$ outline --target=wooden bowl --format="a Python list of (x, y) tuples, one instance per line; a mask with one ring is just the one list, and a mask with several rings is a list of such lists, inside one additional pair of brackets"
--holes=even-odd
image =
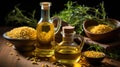
[[(105, 53), (102, 52), (99, 52), (99, 51), (86, 51), (81, 54), (86, 58), (86, 61), (90, 64), (92, 64), (92, 65), (98, 65), (101, 64), (106, 55), (105, 55)], [(91, 56), (88, 56), (88, 55), (92, 54)], [(102, 54), (102, 55), (98, 55), (98, 54)], [(88, 52), (89, 52), (89, 53)], [(88, 53), (88, 54), (87, 53)]]
[(4, 33), (3, 36), (6, 40), (10, 41), (14, 46), (13, 46), (16, 50), (24, 52), (22, 51), (26, 51), (25, 52), (34, 50), (35, 48), (34, 43), (35, 45), (36, 40), (24, 39), (14, 39), (7, 36), (6, 37), (6, 33)]
[(88, 27), (98, 25), (99, 23), (95, 20), (87, 20), (84, 22), (83, 23), (83, 28), (86, 35), (86, 36), (95, 41), (104, 42), (108, 42), (116, 40), (118, 38), (120, 38), (119, 36), (120, 32), (120, 22), (114, 19), (106, 19), (108, 20), (114, 25), (115, 25), (116, 28), (111, 31), (101, 34), (96, 34), (92, 33), (87, 30)]

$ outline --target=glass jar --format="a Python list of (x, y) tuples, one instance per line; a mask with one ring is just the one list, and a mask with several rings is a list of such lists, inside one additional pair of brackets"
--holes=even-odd
[(38, 53), (36, 53), (38, 57), (50, 57), (54, 55), (54, 51), (55, 41), (55, 32), (56, 34), (59, 30), (61, 25), (61, 20), (59, 19), (57, 19), (58, 21), (57, 25), (58, 24), (56, 28), (55, 27), (53, 22), (55, 18), (50, 18), (50, 9), (51, 3), (49, 2), (42, 2), (40, 3), (41, 7), (41, 17), (39, 22), (38, 22), (36, 30), (37, 30), (37, 43), (36, 48), (37, 46), (36, 51)]
[(72, 64), (78, 62), (80, 59), (81, 55), (81, 51), (83, 47), (84, 43), (83, 41), (84, 39), (80, 36), (77, 37), (82, 41), (80, 42), (82, 43), (78, 44), (74, 42), (75, 34), (74, 27), (70, 26), (64, 26), (62, 29), (62, 35), (63, 39), (62, 42), (61, 42), (56, 46), (55, 51), (55, 57), (57, 62), (68, 64)]

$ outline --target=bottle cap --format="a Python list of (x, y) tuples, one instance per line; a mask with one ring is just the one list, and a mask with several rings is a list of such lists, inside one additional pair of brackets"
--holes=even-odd
[(51, 5), (51, 2), (41, 2), (40, 4), (42, 8), (43, 9), (47, 10)]
[(62, 26), (63, 33), (73, 33), (74, 31), (74, 27), (72, 26), (64, 26), (63, 28)]

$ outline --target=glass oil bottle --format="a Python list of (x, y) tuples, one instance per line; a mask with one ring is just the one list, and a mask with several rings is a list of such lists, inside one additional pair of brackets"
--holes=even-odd
[[(36, 29), (37, 31), (37, 43), (36, 47), (37, 47), (35, 51), (37, 52), (37, 54), (36, 52), (37, 56), (42, 57), (50, 57), (54, 55), (54, 48), (55, 42), (54, 44), (55, 36), (55, 30), (53, 22), (52, 24), (53, 20), (51, 20), (50, 15), (50, 9), (51, 3), (49, 2), (42, 2), (40, 3), (41, 7), (41, 18), (37, 25)], [(59, 30), (60, 27), (59, 26), (57, 30)], [(60, 21), (59, 22), (60, 24)]]
[(81, 44), (81, 45), (76, 44), (74, 41), (74, 36), (75, 34), (74, 27), (70, 26), (64, 26), (62, 29), (62, 34), (63, 38), (62, 42), (59, 43), (57, 47), (56, 45), (55, 51), (55, 55), (56, 61), (61, 63), (68, 64), (73, 64), (79, 61), (81, 56), (81, 52), (83, 45), (82, 41)]

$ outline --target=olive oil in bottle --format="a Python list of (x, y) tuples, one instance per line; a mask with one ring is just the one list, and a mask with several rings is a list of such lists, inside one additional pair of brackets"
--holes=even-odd
[(74, 42), (74, 38), (75, 32), (74, 31), (74, 27), (70, 26), (64, 26), (62, 29), (64, 30), (62, 32), (63, 38), (62, 42), (57, 45), (59, 46), (56, 46), (55, 51), (55, 57), (58, 62), (67, 64), (71, 64), (75, 63), (79, 61), (81, 56), (81, 49), (80, 45), (79, 45)]
[(76, 62), (78, 62), (80, 58), (80, 52), (78, 48), (74, 47), (66, 46), (61, 46), (63, 47), (59, 47), (55, 52), (55, 56), (58, 61), (58, 62), (65, 63), (71, 63), (69, 64)]
[(54, 38), (55, 38), (54, 34), (55, 36), (54, 31), (55, 33), (54, 29), (54, 25), (50, 19), (50, 9), (51, 3), (49, 2), (42, 2), (41, 4), (40, 2), (41, 8), (41, 18), (37, 25), (37, 29), (36, 27), (37, 33), (37, 43), (36, 48), (37, 46), (36, 53), (37, 51), (36, 55), (40, 57), (50, 57), (54, 55)]

